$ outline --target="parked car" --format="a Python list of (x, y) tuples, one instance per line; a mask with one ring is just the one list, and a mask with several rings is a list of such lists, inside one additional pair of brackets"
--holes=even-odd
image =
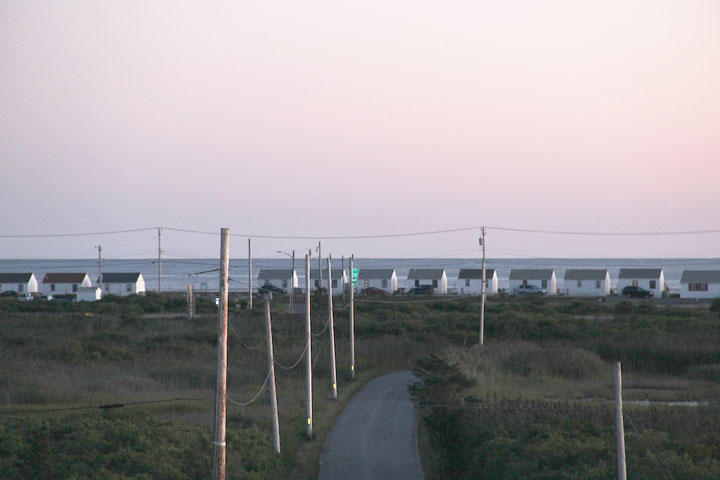
[(413, 288), (406, 293), (409, 295), (432, 295), (433, 293), (433, 287), (430, 285), (421, 285), (414, 288)]
[(0, 293), (0, 297), (15, 297), (19, 294), (15, 291), (11, 290), (5, 290), (1, 292)]
[(516, 293), (519, 295), (536, 295), (541, 296), (546, 294), (546, 291), (543, 289), (534, 285), (528, 285), (521, 285), (516, 288)]
[(629, 298), (631, 297), (636, 298), (649, 298), (653, 296), (653, 292), (649, 291), (637, 286), (625, 286), (622, 291), (622, 295)]
[(279, 295), (283, 295), (287, 293), (286, 290), (271, 284), (266, 284), (258, 288), (258, 294), (260, 295), (264, 295), (268, 293), (276, 294)]
[(389, 293), (384, 290), (376, 287), (366, 287), (361, 290), (361, 295), (368, 296), (385, 296)]

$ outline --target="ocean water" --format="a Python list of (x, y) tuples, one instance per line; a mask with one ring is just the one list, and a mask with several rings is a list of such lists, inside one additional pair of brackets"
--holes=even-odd
[[(487, 268), (497, 269), (500, 288), (507, 289), (510, 269), (539, 268), (554, 268), (558, 282), (558, 289), (562, 289), (565, 270), (583, 268), (607, 268), (610, 274), (612, 289), (616, 287), (619, 268), (663, 268), (666, 282), (671, 291), (678, 291), (683, 270), (720, 270), (720, 258), (705, 259), (695, 258), (671, 259), (587, 259), (551, 258), (524, 259), (487, 259)], [(193, 283), (197, 291), (219, 289), (219, 259), (199, 259), (162, 259), (162, 291), (185, 291), (187, 284)], [(448, 278), (448, 287), (453, 288), (460, 268), (482, 268), (481, 258), (445, 259), (429, 258), (407, 259), (373, 259), (355, 258), (355, 268), (396, 268), (399, 286), (404, 287), (409, 268), (445, 268)], [(87, 272), (95, 284), (98, 277), (98, 259), (9, 259), (0, 261), (0, 272), (34, 272), (40, 283), (47, 272)], [(103, 272), (142, 272), (148, 290), (158, 290), (158, 264), (156, 259), (109, 259), (103, 261)], [(248, 259), (230, 259), (230, 290), (246, 290), (248, 283)], [(257, 275), (262, 268), (291, 268), (291, 259), (261, 259), (253, 259), (253, 283), (257, 286)], [(301, 287), (304, 286), (304, 257), (295, 260)], [(310, 268), (318, 268), (318, 258), (312, 258)], [(341, 259), (333, 259), (333, 269), (341, 266)], [(346, 258), (343, 265), (348, 269), (348, 262)], [(326, 268), (326, 259), (322, 264)]]

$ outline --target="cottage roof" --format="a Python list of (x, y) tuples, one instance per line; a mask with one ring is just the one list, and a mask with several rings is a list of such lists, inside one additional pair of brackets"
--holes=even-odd
[(26, 283), (30, 281), (34, 273), (0, 273), (0, 284), (5, 283)]
[(391, 279), (396, 270), (391, 268), (389, 269), (359, 269), (358, 274), (358, 280), (381, 279)]
[(663, 270), (659, 268), (649, 268), (645, 269), (637, 268), (621, 268), (619, 272), (618, 279), (655, 279), (659, 278)]
[(42, 283), (54, 283), (56, 284), (69, 283), (73, 284), (78, 283), (82, 283), (87, 276), (87, 273), (46, 273), (43, 279)]
[(445, 269), (410, 269), (407, 279), (441, 279), (445, 273)]
[(551, 280), (554, 274), (554, 269), (512, 269), (510, 275), (509, 280)]
[(564, 280), (605, 280), (608, 274), (608, 269), (569, 269), (565, 271)]
[(681, 279), (681, 283), (720, 283), (720, 271), (716, 270), (684, 270)]
[[(458, 279), (477, 279), (482, 280), (482, 269), (461, 269), (458, 275)], [(486, 279), (492, 278), (495, 274), (495, 269), (486, 269)]]
[(108, 272), (103, 274), (103, 283), (135, 283), (142, 277), (141, 273), (137, 272), (130, 273), (122, 272)]
[[(337, 279), (342, 277), (344, 273), (344, 269), (332, 269), (332, 278)], [(319, 269), (311, 269), (310, 275), (311, 279), (319, 279)], [(327, 280), (327, 274), (328, 270), (323, 268), (322, 273), (323, 282)]]
[(293, 269), (261, 269), (258, 275), (258, 280), (282, 280), (289, 279), (293, 277)]

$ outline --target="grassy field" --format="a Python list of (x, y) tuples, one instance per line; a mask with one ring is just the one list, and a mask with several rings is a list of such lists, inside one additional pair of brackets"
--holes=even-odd
[[(433, 398), (444, 407), (423, 409), (427, 445), (437, 453), (431, 478), (505, 478), (476, 476), (469, 471), (519, 478), (521, 470), (499, 472), (497, 465), (524, 465), (528, 469), (575, 455), (578, 467), (565, 478), (600, 478), (614, 467), (612, 422), (607, 423), (608, 403), (612, 395), (611, 360), (623, 361), (626, 400), (709, 401), (710, 406), (694, 409), (684, 438), (674, 412), (689, 414), (687, 409), (629, 407), (638, 433), (628, 432), (629, 465), (651, 476), (659, 471), (652, 458), (672, 453), (676, 459), (662, 467), (682, 473), (691, 460), (700, 473), (685, 478), (703, 478), (702, 473), (716, 472), (718, 436), (712, 433), (717, 417), (713, 406), (720, 390), (720, 319), (717, 313), (703, 308), (655, 307), (645, 302), (604, 303), (563, 299), (493, 299), (487, 303), (485, 348), (476, 348), (480, 302), (475, 299), (358, 302), (356, 310), (356, 351), (359, 379), (350, 382), (347, 309), (338, 298), (335, 315), (340, 402), (330, 402), (327, 334), (314, 339), (314, 430), (321, 438), (354, 388), (372, 376), (395, 369), (420, 368), (417, 372), (431, 379), (432, 369), (422, 370), (422, 364), (435, 357), (437, 365), (456, 368), (455, 398)], [(212, 298), (198, 302), (199, 318), (147, 318), (145, 314), (184, 312), (183, 297), (149, 295), (135, 298), (112, 298), (93, 304), (24, 303), (0, 298), (0, 478), (206, 478), (212, 468), (212, 436), (217, 319)], [(304, 440), (304, 362), (292, 371), (276, 367), (283, 454), (272, 454), (267, 391), (249, 406), (228, 405), (228, 478), (314, 478), (322, 439)], [(263, 308), (251, 312), (237, 309), (230, 314), (228, 388), (231, 399), (246, 402), (258, 392), (266, 376)], [(303, 354), (304, 316), (286, 313), (286, 302), (273, 305), (273, 334), (278, 365), (291, 366)], [(602, 454), (603, 467), (572, 450), (579, 437), (598, 444), (586, 452)], [(453, 414), (463, 423), (465, 443), (443, 437), (442, 426), (451, 424)], [(35, 410), (140, 402), (169, 401), (106, 409), (91, 408), (40, 413)], [(316, 298), (312, 331), (321, 332), (328, 318), (322, 301)], [(547, 451), (540, 440), (563, 436), (566, 455)], [(526, 422), (538, 436), (523, 443)], [(419, 402), (428, 403), (424, 393), (417, 392)], [(533, 412), (546, 412), (540, 417), (527, 417)], [(484, 420), (490, 412), (495, 423)]]

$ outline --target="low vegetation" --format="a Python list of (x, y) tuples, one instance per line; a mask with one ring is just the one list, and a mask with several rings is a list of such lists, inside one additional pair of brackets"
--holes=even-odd
[[(415, 367), (423, 381), (414, 391), (421, 409), (431, 445), (443, 460), (429, 478), (605, 478), (614, 468), (612, 415), (607, 404), (612, 395), (611, 360), (623, 361), (627, 400), (679, 401), (716, 399), (720, 391), (720, 315), (705, 308), (661, 308), (645, 302), (608, 303), (562, 299), (493, 299), (486, 309), (486, 347), (476, 349), (480, 303), (475, 299), (401, 301), (390, 299), (357, 302), (356, 311), (356, 358), (361, 380), (350, 382), (347, 309), (339, 298), (336, 305), (336, 338), (341, 398), (363, 379), (387, 371)], [(205, 478), (211, 470), (217, 324), (214, 296), (198, 301), (198, 319), (184, 319), (184, 296), (149, 295), (145, 297), (115, 297), (94, 303), (26, 302), (0, 298), (0, 474), (1, 478)], [(283, 454), (272, 454), (267, 391), (249, 406), (228, 405), (228, 478), (313, 478), (319, 445), (304, 439), (304, 371), (302, 365), (292, 370), (277, 368)], [(629, 418), (637, 427), (628, 431), (628, 459), (633, 478), (659, 478), (654, 459), (662, 454), (662, 466), (679, 478), (717, 478), (717, 414), (712, 404), (694, 409), (629, 407)], [(234, 300), (230, 320), (228, 387), (232, 400), (247, 401), (259, 391), (266, 374), (263, 309), (242, 310), (241, 300)], [(276, 299), (272, 310), (277, 363), (289, 367), (303, 354), (303, 315), (287, 313), (286, 300)], [(328, 399), (327, 331), (313, 341), (315, 432), (327, 430), (337, 409)], [(322, 332), (327, 318), (325, 302), (316, 298), (313, 313), (313, 332)], [(116, 403), (129, 404), (123, 408), (61, 409)], [(690, 430), (679, 432), (681, 422), (687, 420)], [(556, 466), (566, 461), (560, 477)]]

